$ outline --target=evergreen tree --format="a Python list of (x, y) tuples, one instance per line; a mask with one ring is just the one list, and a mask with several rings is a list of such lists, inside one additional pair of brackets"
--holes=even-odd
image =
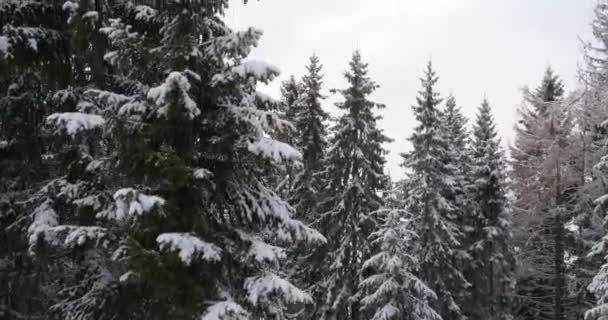
[(472, 148), (471, 197), (475, 204), (470, 224), (472, 231), (468, 234), (469, 249), (472, 261), (471, 269), (467, 273), (467, 277), (471, 283), (470, 319), (512, 319), (511, 289), (514, 283), (513, 274), (515, 262), (510, 244), (511, 222), (506, 200), (506, 192), (504, 188), (504, 166), (500, 148), (500, 141), (498, 137), (488, 101), (484, 100), (479, 109), (473, 131)]
[(345, 100), (335, 105), (345, 112), (332, 129), (333, 135), (327, 157), (327, 185), (323, 192), (326, 197), (322, 205), (327, 208), (322, 217), (319, 227), (329, 238), (326, 247), (327, 255), (324, 261), (329, 261), (322, 273), (326, 277), (317, 285), (325, 290), (317, 290), (324, 295), (316, 301), (323, 301), (312, 318), (345, 320), (350, 319), (356, 320), (362, 318), (360, 311), (362, 297), (358, 289), (361, 276), (361, 269), (364, 262), (371, 254), (371, 245), (366, 241), (373, 230), (376, 222), (371, 213), (380, 208), (383, 202), (378, 194), (386, 180), (383, 171), (385, 151), (381, 145), (389, 140), (377, 126), (380, 117), (374, 113), (374, 109), (381, 109), (382, 105), (369, 100), (369, 96), (379, 87), (368, 75), (368, 65), (362, 61), (361, 54), (357, 50), (353, 55), (349, 69), (344, 75), (350, 87), (338, 91)]
[(464, 312), (458, 302), (468, 284), (459, 268), (462, 234), (457, 222), (457, 206), (453, 201), (453, 196), (457, 192), (452, 188), (453, 172), (445, 163), (448, 150), (444, 135), (440, 134), (441, 119), (442, 115), (438, 107), (442, 100), (434, 89), (438, 79), (429, 61), (424, 76), (421, 80), (422, 88), (417, 99), (417, 105), (413, 106), (414, 114), (419, 123), (409, 139), (413, 146), (413, 151), (403, 155), (405, 168), (410, 171), (405, 208), (415, 217), (414, 228), (420, 238), (416, 251), (420, 261), (420, 278), (434, 290), (438, 297), (433, 306), (444, 319), (465, 319)]
[(565, 226), (571, 214), (570, 203), (578, 182), (571, 179), (573, 170), (567, 158), (572, 124), (566, 101), (562, 100), (563, 88), (558, 78), (548, 68), (542, 84), (535, 93), (525, 92), (526, 100), (531, 107), (524, 108), (524, 121), (518, 129), (516, 144), (512, 150), (514, 191), (515, 195), (515, 242), (520, 248), (519, 253), (520, 269), (518, 281), (517, 294), (520, 299), (520, 308), (517, 315), (523, 318), (563, 319), (565, 315), (566, 297), (566, 268), (565, 264), (567, 232)]
[(375, 213), (380, 221), (380, 225), (372, 234), (370, 238), (371, 243), (376, 249), (374, 253), (363, 265), (364, 274), (368, 273), (367, 277), (360, 283), (360, 287), (363, 291), (364, 297), (361, 301), (363, 309), (370, 313), (369, 319), (376, 320), (403, 319), (442, 319), (430, 305), (430, 299), (436, 299), (435, 293), (414, 274), (418, 267), (418, 260), (412, 253), (412, 244), (418, 239), (411, 226), (412, 217), (403, 210), (397, 194), (389, 191), (385, 199), (385, 206)]
[[(261, 31), (252, 28), (234, 33), (220, 18), (228, 2), (161, 2), (156, 7), (120, 1), (110, 3), (107, 25), (99, 31), (108, 36), (110, 46), (104, 55), (110, 67), (104, 87), (69, 88), (54, 96), (60, 111), (47, 117), (47, 124), (63, 144), (67, 176), (52, 180), (32, 200), (36, 205), (28, 231), (30, 246), (38, 258), (45, 249), (75, 250), (74, 271), (63, 269), (61, 274), (71, 277), (58, 288), (60, 301), (50, 309), (63, 319), (191, 319), (198, 316), (206, 320), (260, 318), (285, 319), (286, 305), (311, 302), (310, 296), (283, 278), (284, 247), (299, 242), (324, 242), (323, 236), (292, 217), (294, 210), (266, 184), (266, 175), (282, 164), (301, 161), (300, 153), (288, 145), (270, 138), (289, 125), (275, 114), (279, 104), (256, 92), (256, 82), (270, 82), (279, 73), (275, 66), (245, 58), (261, 37)], [(85, 17), (102, 19), (102, 12), (83, 11), (86, 5), (63, 5), (74, 23)], [(84, 70), (95, 70), (88, 63)]]
[(322, 79), (322, 66), (317, 55), (311, 55), (309, 64), (306, 68), (308, 72), (302, 79), (302, 86), (299, 98), (295, 102), (295, 111), (292, 119), (298, 133), (296, 144), (303, 155), (302, 170), (296, 175), (291, 198), (291, 202), (299, 216), (307, 222), (313, 222), (319, 218), (317, 206), (320, 200), (320, 191), (323, 186), (321, 173), (324, 168), (324, 159), (328, 143), (327, 136), (326, 122), (329, 118), (329, 114), (323, 110), (321, 103), (324, 97), (321, 93)]
[[(471, 157), (469, 147), (469, 133), (466, 128), (467, 124), (467, 120), (463, 115), (455, 100), (454, 96), (450, 95), (446, 100), (445, 109), (441, 112), (440, 117), (439, 134), (441, 135), (446, 147), (445, 157), (443, 161), (446, 170), (445, 174), (449, 180), (450, 188), (446, 191), (444, 196), (453, 204), (454, 209), (450, 216), (450, 218), (458, 229), (458, 233), (462, 235), (461, 244), (458, 248), (454, 248), (455, 254), (458, 258), (456, 262), (461, 270), (465, 270), (472, 262), (472, 258), (467, 249), (473, 240), (469, 234), (471, 227), (470, 215), (473, 210), (473, 203), (470, 196), (472, 192), (470, 175), (471, 171)], [(462, 306), (465, 313), (467, 313), (467, 308), (473, 307), (467, 299), (467, 291), (463, 290), (456, 296), (458, 305)]]

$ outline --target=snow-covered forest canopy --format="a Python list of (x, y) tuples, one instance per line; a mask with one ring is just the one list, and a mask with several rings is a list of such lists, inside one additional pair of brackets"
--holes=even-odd
[(263, 39), (263, 31), (253, 27), (236, 30), (226, 23), (225, 11), (237, 0), (0, 0), (0, 319), (19, 320), (513, 320), (608, 320), (608, 5), (608, 0), (597, 0), (592, 23), (593, 39), (585, 39), (579, 85), (568, 89), (553, 69), (547, 68), (540, 83), (524, 90), (513, 141), (507, 145), (500, 138), (490, 99), (480, 99), (475, 118), (466, 118), (455, 95), (437, 90), (442, 76), (431, 61), (420, 68), (418, 92), (402, 93), (416, 123), (401, 156), (404, 179), (391, 179), (387, 169), (387, 144), (393, 140), (380, 125), (385, 104), (375, 100), (379, 86), (363, 52), (356, 50), (343, 62), (343, 88), (326, 88), (323, 57), (311, 53), (303, 77), (289, 76), (280, 85), (281, 97), (271, 97), (258, 89), (277, 80), (281, 67), (249, 57)]

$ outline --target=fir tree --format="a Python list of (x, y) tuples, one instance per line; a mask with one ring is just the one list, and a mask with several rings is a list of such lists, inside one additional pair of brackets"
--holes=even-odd
[(442, 100), (434, 89), (438, 79), (429, 61), (424, 76), (421, 80), (422, 88), (417, 99), (417, 105), (413, 106), (414, 115), (419, 122), (409, 140), (413, 145), (413, 151), (403, 155), (405, 168), (410, 170), (406, 202), (405, 207), (415, 218), (415, 230), (420, 238), (416, 253), (420, 260), (419, 277), (435, 291), (438, 297), (433, 306), (444, 319), (465, 319), (464, 311), (458, 303), (468, 285), (459, 267), (462, 233), (458, 225), (458, 208), (453, 197), (456, 193), (451, 184), (454, 179), (452, 169), (445, 163), (448, 153), (447, 143), (440, 130), (442, 114), (438, 107)]
[(385, 151), (381, 145), (389, 140), (377, 126), (380, 117), (374, 113), (374, 109), (381, 109), (382, 105), (369, 100), (369, 96), (379, 87), (368, 75), (368, 65), (362, 61), (360, 53), (356, 51), (353, 55), (349, 69), (344, 75), (350, 87), (337, 91), (343, 96), (344, 101), (336, 104), (344, 113), (332, 129), (333, 133), (327, 158), (327, 186), (323, 191), (327, 198), (322, 202), (325, 209), (319, 227), (328, 237), (326, 261), (330, 261), (323, 272), (326, 276), (318, 286), (324, 289), (322, 297), (317, 300), (322, 303), (313, 317), (323, 319), (351, 319), (356, 320), (361, 318), (360, 309), (362, 296), (358, 291), (362, 265), (372, 252), (367, 239), (375, 227), (375, 220), (370, 214), (381, 207), (382, 203), (379, 193), (386, 180), (383, 173)]

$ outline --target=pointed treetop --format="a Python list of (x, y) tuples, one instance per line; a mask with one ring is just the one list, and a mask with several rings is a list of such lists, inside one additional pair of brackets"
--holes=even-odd
[(484, 98), (478, 110), (476, 121), (474, 128), (474, 135), (477, 140), (483, 140), (485, 141), (493, 139), (498, 139), (497, 136), (496, 125), (492, 114), (492, 110), (487, 98)]
[(541, 99), (545, 102), (552, 102), (560, 99), (564, 93), (564, 86), (559, 76), (555, 75), (551, 67), (548, 67), (545, 72), (541, 85), (536, 89), (536, 96)]

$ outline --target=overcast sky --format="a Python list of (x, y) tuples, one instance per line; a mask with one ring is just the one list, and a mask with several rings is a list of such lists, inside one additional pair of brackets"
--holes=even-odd
[[(306, 0), (260, 0), (244, 5), (235, 0), (227, 14), (228, 24), (238, 30), (252, 25), (265, 32), (259, 46), (251, 57), (271, 63), (281, 68), (282, 77), (271, 86), (261, 89), (275, 97), (279, 97), (278, 83), (290, 75), (303, 76), (310, 54), (317, 52), (324, 66), (324, 88), (327, 95), (329, 89), (346, 87), (342, 74), (354, 50), (360, 49), (364, 59), (370, 66), (370, 75), (381, 87), (373, 97), (375, 101), (387, 104), (381, 125), (395, 142), (387, 146), (390, 151), (388, 169), (393, 177), (403, 177), (399, 154), (411, 148), (406, 140), (415, 124), (411, 111), (426, 61), (432, 59), (440, 78), (438, 89), (444, 96), (453, 93), (466, 116), (472, 119), (484, 95), (490, 102), (505, 145), (512, 141), (517, 106), (521, 104), (521, 89), (525, 86), (536, 87), (540, 81), (546, 67), (550, 65), (563, 78), (568, 90), (577, 86), (577, 68), (582, 65), (581, 39), (590, 40), (590, 25), (594, 0)], [(327, 101), (328, 110), (335, 98)]]

